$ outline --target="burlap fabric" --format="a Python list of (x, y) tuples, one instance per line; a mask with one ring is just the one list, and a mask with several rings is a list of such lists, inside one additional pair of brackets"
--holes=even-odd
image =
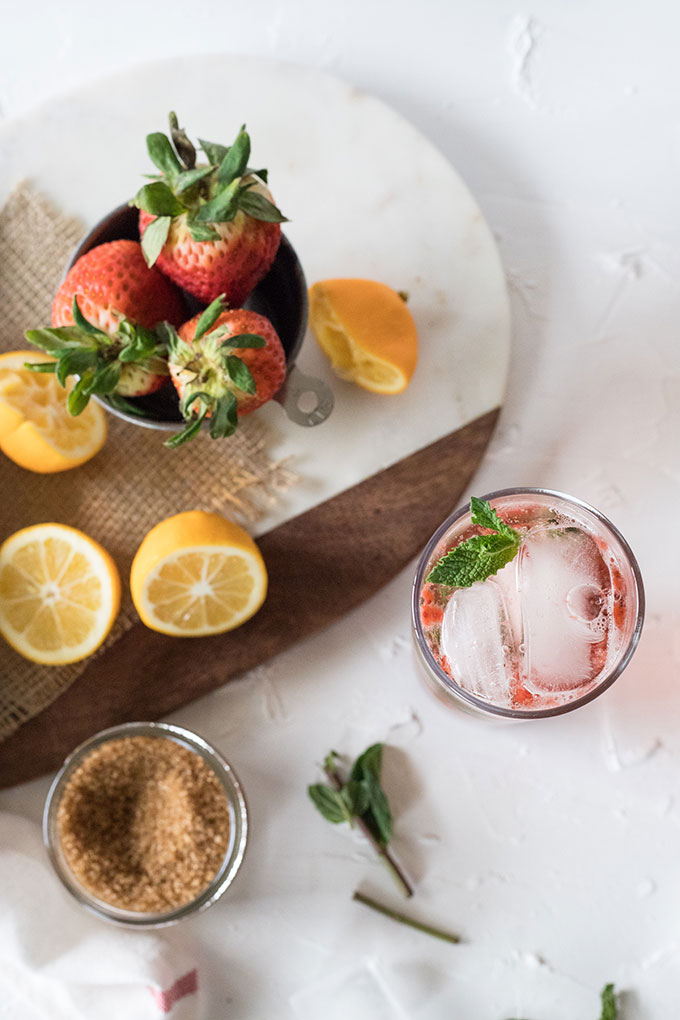
[[(0, 453), (0, 541), (18, 529), (40, 522), (55, 521), (75, 526), (99, 541), (116, 560), (123, 584), (122, 608), (104, 649), (117, 640), (137, 619), (127, 585), (131, 560), (145, 533), (157, 522), (174, 513), (198, 508), (216, 511), (247, 524), (255, 521), (295, 479), (286, 464), (273, 462), (266, 453), (266, 432), (255, 419), (246, 420), (232, 438), (214, 442), (204, 435), (175, 451), (163, 447), (163, 433), (130, 425), (109, 414), (107, 443), (97, 456), (77, 470), (44, 476), (19, 468)], [(50, 323), (51, 304), (72, 249), (84, 231), (81, 224), (57, 211), (45, 198), (23, 182), (0, 210), (0, 306), (1, 310), (0, 351), (30, 348), (23, 335), (26, 328)], [(85, 665), (80, 663), (62, 667), (41, 667), (21, 658), (0, 637), (0, 741), (43, 709), (78, 678)]]

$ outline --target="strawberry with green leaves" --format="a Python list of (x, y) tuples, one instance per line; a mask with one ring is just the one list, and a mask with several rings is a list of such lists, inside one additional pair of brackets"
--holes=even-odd
[(170, 374), (180, 399), (180, 409), (187, 422), (185, 428), (165, 444), (172, 447), (180, 445), (196, 435), (205, 419), (210, 419), (210, 434), (213, 439), (228, 436), (236, 430), (238, 418), (249, 414), (274, 396), (283, 383), (286, 373), (285, 354), (276, 330), (267, 318), (251, 310), (239, 309), (225, 310), (224, 295), (219, 295), (204, 312), (183, 325), (178, 332), (168, 326), (160, 326), (157, 332), (164, 333), (167, 344)]
[(198, 140), (207, 162), (197, 163), (197, 152), (183, 130), (178, 127), (176, 115), (170, 114), (171, 138), (159, 132), (146, 136), (149, 157), (160, 172), (152, 181), (141, 188), (131, 203), (140, 209), (139, 226), (143, 251), (149, 265), (156, 265), (177, 284), (206, 304), (223, 293), (231, 307), (240, 306), (267, 272), (275, 257), (280, 242), (281, 224), (287, 220), (275, 205), (267, 188), (267, 170), (249, 168), (250, 138), (243, 125), (231, 147)]
[(95, 247), (80, 258), (70, 270), (57, 293), (52, 310), (52, 327), (28, 330), (25, 335), (29, 341), (55, 358), (55, 363), (41, 363), (33, 367), (37, 371), (55, 371), (63, 386), (70, 375), (77, 376), (78, 381), (69, 394), (68, 407), (72, 414), (81, 413), (92, 395), (107, 395), (114, 406), (134, 410), (123, 398), (141, 396), (153, 392), (168, 381), (167, 351), (152, 329), (160, 321), (181, 322), (185, 315), (183, 302), (173, 286), (158, 270), (147, 267), (139, 244), (131, 240), (119, 240)]

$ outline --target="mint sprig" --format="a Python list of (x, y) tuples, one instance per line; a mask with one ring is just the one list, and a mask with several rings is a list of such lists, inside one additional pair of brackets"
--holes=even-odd
[[(369, 827), (376, 840), (383, 848), (387, 846), (392, 834), (392, 816), (387, 798), (381, 786), (382, 753), (383, 745), (379, 743), (371, 746), (357, 758), (352, 768), (349, 780), (342, 782), (339, 789), (325, 784), (309, 785), (308, 793), (317, 808), (324, 817), (335, 824), (346, 821), (351, 824), (355, 818), (360, 819)], [(324, 762), (324, 770), (327, 775), (338, 775), (336, 765), (337, 754), (331, 751)]]
[(402, 869), (387, 847), (392, 835), (392, 815), (386, 795), (381, 785), (383, 743), (377, 743), (369, 747), (356, 760), (347, 779), (342, 776), (338, 768), (339, 755), (333, 750), (324, 759), (323, 770), (331, 784), (313, 784), (308, 787), (308, 793), (317, 810), (329, 821), (334, 824), (348, 822), (350, 826), (357, 825), (386, 864), (404, 895), (408, 897), (413, 896), (413, 889)]
[(520, 533), (503, 522), (488, 502), (472, 496), (470, 503), (471, 521), (473, 525), (488, 529), (493, 533), (474, 536), (455, 547), (439, 560), (427, 577), (429, 582), (458, 587), (467, 587), (496, 573), (514, 558), (519, 549), (522, 537)]

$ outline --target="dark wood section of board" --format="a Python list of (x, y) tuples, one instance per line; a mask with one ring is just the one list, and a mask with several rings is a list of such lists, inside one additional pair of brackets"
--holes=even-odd
[(99, 729), (128, 720), (157, 719), (281, 652), (299, 640), (331, 624), (374, 593), (416, 557), (437, 526), (453, 510), (480, 461), (499, 415), (495, 410), (269, 532), (257, 540), (269, 571), (269, 592), (264, 606), (254, 618), (233, 632), (205, 639), (170, 639), (137, 624), (94, 661), (64, 694), (0, 745), (0, 788), (11, 786), (57, 768), (76, 745)]

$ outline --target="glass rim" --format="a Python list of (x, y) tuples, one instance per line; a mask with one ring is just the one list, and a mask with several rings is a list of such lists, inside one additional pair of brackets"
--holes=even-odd
[[(139, 721), (124, 723), (101, 730), (84, 741), (71, 751), (51, 783), (44, 806), (42, 824), (43, 840), (55, 873), (65, 888), (81, 906), (108, 922), (131, 928), (160, 928), (177, 923), (186, 916), (206, 909), (220, 898), (235, 878), (245, 855), (248, 833), (248, 809), (241, 784), (229, 762), (207, 741), (194, 731), (169, 723)], [(57, 813), (62, 794), (73, 772), (94, 749), (112, 740), (135, 735), (172, 740), (198, 754), (214, 772), (220, 782), (229, 806), (230, 822), (229, 842), (221, 865), (213, 879), (196, 897), (184, 904), (162, 913), (132, 911), (110, 905), (94, 896), (77, 881), (63, 859), (58, 844)]]
[(583, 500), (560, 491), (547, 488), (526, 486), (495, 490), (479, 497), (488, 502), (504, 497), (525, 495), (532, 496), (541, 495), (559, 499), (592, 514), (618, 541), (629, 564), (633, 578), (637, 603), (635, 624), (627, 646), (618, 662), (605, 679), (581, 696), (563, 704), (542, 709), (521, 710), (492, 705), (458, 685), (455, 680), (443, 671), (432, 655), (425, 639), (419, 609), (420, 590), (431, 554), (443, 536), (457, 521), (470, 512), (469, 502), (453, 511), (435, 531), (420, 554), (412, 586), (411, 621), (417, 649), (434, 678), (451, 696), (462, 701), (483, 714), (518, 721), (556, 717), (572, 711), (592, 701), (606, 691), (622, 673), (630, 661), (639, 641), (644, 621), (646, 605), (644, 587), (638, 562), (629, 544), (617, 527), (599, 510)]

